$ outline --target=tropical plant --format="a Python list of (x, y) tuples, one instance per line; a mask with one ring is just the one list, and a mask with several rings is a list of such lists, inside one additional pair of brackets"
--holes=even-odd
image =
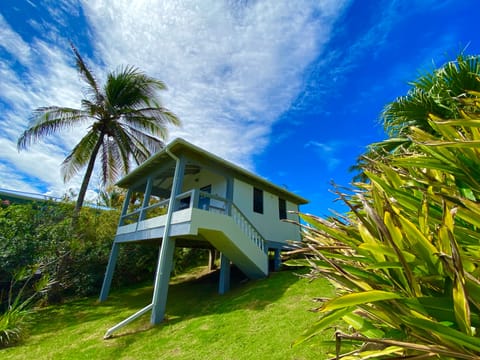
[[(46, 292), (51, 283), (49, 277), (44, 275), (36, 280), (36, 273), (41, 271), (38, 266), (29, 269), (24, 268), (17, 272), (12, 278), (7, 297), (8, 306), (0, 315), (0, 348), (13, 345), (19, 341), (24, 337), (26, 328), (31, 320), (32, 308), (35, 302), (40, 296)], [(20, 287), (17, 291), (15, 289), (20, 282)]]
[(83, 168), (86, 167), (75, 208), (75, 213), (78, 213), (83, 204), (88, 185), (98, 156), (100, 156), (102, 173), (102, 180), (104, 184), (112, 183), (120, 175), (129, 172), (131, 160), (138, 164), (144, 161), (152, 154), (164, 146), (163, 140), (167, 137), (167, 124), (179, 125), (180, 121), (174, 114), (162, 106), (156, 95), (156, 91), (166, 89), (165, 83), (148, 76), (131, 66), (124, 67), (115, 72), (109, 73), (102, 89), (95, 77), (85, 63), (77, 50), (72, 44), (72, 49), (75, 56), (78, 73), (87, 86), (87, 97), (81, 100), (81, 109), (57, 106), (40, 107), (34, 110), (30, 126), (18, 139), (18, 150), (25, 149), (32, 143), (61, 130), (90, 123), (89, 130), (62, 163), (62, 172), (64, 181), (68, 181)]
[(113, 185), (110, 185), (101, 190), (98, 195), (98, 205), (103, 206), (113, 209), (121, 209), (123, 202), (125, 198), (126, 190), (117, 187)]
[(451, 61), (431, 73), (427, 73), (421, 76), (415, 81), (410, 83), (412, 87), (405, 96), (401, 96), (386, 106), (382, 114), (383, 126), (391, 138), (407, 138), (412, 128), (419, 129), (436, 135), (440, 135), (429, 123), (429, 116), (432, 115), (447, 119), (454, 119), (462, 117), (460, 111), (463, 106), (457, 99), (468, 97), (467, 91), (480, 91), (480, 85), (477, 79), (480, 74), (480, 57), (460, 54), (455, 61)]
[(430, 73), (423, 74), (416, 80), (409, 83), (411, 87), (405, 96), (400, 96), (386, 106), (381, 115), (383, 126), (390, 139), (369, 145), (367, 154), (360, 157), (350, 169), (358, 173), (354, 180), (363, 181), (367, 180), (363, 173), (363, 167), (368, 166), (366, 158), (374, 159), (383, 157), (394, 152), (401, 152), (413, 145), (409, 137), (411, 129), (419, 129), (436, 136), (441, 136), (431, 125), (429, 119), (430, 115), (446, 119), (460, 119), (462, 115), (460, 111), (462, 107), (458, 100), (470, 97), (468, 91), (480, 91), (480, 85), (477, 79), (480, 74), (480, 56), (472, 56), (460, 54), (455, 61), (451, 61)]
[[(480, 269), (477, 262), (480, 257), (479, 231), (480, 225), (480, 173), (478, 166), (480, 151), (480, 92), (464, 89), (462, 97), (452, 91), (450, 111), (445, 110), (447, 115), (458, 114), (454, 119), (445, 119), (431, 113), (427, 115), (428, 128), (412, 124), (406, 131), (412, 144), (398, 152), (390, 152), (374, 159), (366, 158), (362, 166), (367, 181), (358, 183), (353, 192), (337, 189), (337, 193), (351, 210), (347, 215), (326, 220), (309, 215), (302, 215), (303, 219), (311, 225), (304, 228), (308, 259), (291, 261), (295, 264), (307, 264), (312, 267), (311, 277), (327, 277), (337, 286), (337, 297), (317, 300), (323, 302), (317, 310), (323, 315), (315, 325), (297, 341), (302, 342), (332, 326), (336, 326), (337, 359), (403, 359), (478, 359), (480, 355)], [(341, 345), (344, 341), (361, 343), (362, 347), (341, 355)], [(475, 75), (473, 88), (480, 88), (480, 79)]]

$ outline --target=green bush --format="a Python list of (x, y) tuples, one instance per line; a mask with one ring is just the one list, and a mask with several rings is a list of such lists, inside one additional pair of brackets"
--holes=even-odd
[[(13, 278), (13, 274), (22, 268), (41, 265), (43, 271), (51, 277), (54, 281), (49, 291), (48, 300), (53, 303), (62, 301), (65, 297), (99, 294), (118, 222), (119, 210), (103, 210), (91, 208), (82, 208), (76, 227), (72, 225), (73, 204), (68, 203), (40, 202), (27, 204), (14, 204), (0, 208), (0, 280), (0, 311), (5, 310), (6, 306), (5, 295)], [(159, 243), (128, 243), (121, 246), (113, 279), (112, 287), (118, 287), (148, 280), (153, 280), (159, 249)], [(191, 267), (206, 262), (206, 252), (195, 249), (176, 249), (174, 273), (181, 272)]]
[(42, 294), (46, 292), (51, 284), (47, 276), (38, 277), (36, 268), (28, 269), (24, 268), (14, 275), (6, 297), (6, 309), (0, 313), (0, 348), (13, 345), (20, 341), (24, 337), (26, 329), (31, 320), (32, 307)]
[[(0, 261), (2, 265), (0, 272), (1, 291), (4, 295), (13, 279), (13, 274), (22, 268), (41, 265), (42, 269), (55, 281), (49, 292), (49, 301), (60, 301), (66, 296), (82, 296), (98, 293), (102, 282), (112, 243), (118, 222), (119, 211), (106, 211), (89, 208), (82, 209), (77, 228), (72, 228), (72, 217), (73, 205), (66, 203), (42, 202), (19, 205), (14, 204), (0, 209)], [(141, 281), (153, 276), (154, 262), (157, 256), (158, 246), (126, 246), (122, 249), (117, 264), (118, 274), (114, 279), (115, 285), (120, 285), (134, 281)], [(1, 307), (5, 309), (5, 295)]]

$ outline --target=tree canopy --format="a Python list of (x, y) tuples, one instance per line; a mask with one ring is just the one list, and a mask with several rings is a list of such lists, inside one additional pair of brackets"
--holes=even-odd
[(18, 150), (26, 149), (33, 143), (62, 130), (82, 125), (89, 124), (88, 130), (61, 164), (62, 175), (65, 182), (86, 167), (75, 209), (77, 214), (83, 204), (88, 185), (98, 157), (100, 160), (103, 185), (111, 184), (121, 176), (129, 171), (132, 162), (139, 164), (163, 147), (168, 134), (168, 125), (180, 126), (180, 121), (174, 113), (163, 107), (157, 95), (159, 91), (166, 90), (166, 85), (161, 81), (146, 75), (134, 66), (124, 66), (113, 72), (108, 73), (105, 84), (101, 87), (92, 71), (88, 67), (73, 44), (71, 46), (75, 57), (77, 71), (86, 86), (86, 97), (80, 100), (81, 105), (79, 109), (52, 105), (38, 108), (33, 111), (29, 128), (18, 138)]

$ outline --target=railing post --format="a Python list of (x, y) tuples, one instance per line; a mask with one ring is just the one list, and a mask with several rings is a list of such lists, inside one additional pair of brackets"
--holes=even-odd
[(232, 203), (232, 208), (231, 215), (234, 221), (239, 227), (242, 231), (250, 240), (254, 244), (260, 249), (264, 251), (265, 246), (264, 245), (264, 241), (263, 237), (257, 230), (254, 225), (250, 223), (250, 222), (236, 206)]
[(149, 202), (151, 194), (153, 179), (152, 181), (152, 177), (148, 177), (145, 190), (144, 197), (142, 204), (142, 207), (139, 215), (138, 222), (139, 222), (145, 219), (146, 215), (146, 213), (145, 208), (148, 207)]
[(119, 226), (125, 225), (124, 224), (124, 216), (127, 214), (128, 208), (132, 193), (132, 189), (130, 187), (128, 190), (123, 204), (119, 222)]
[(199, 206), (199, 201), (200, 193), (198, 189), (193, 189), (192, 192), (191, 198), (191, 202), (190, 207), (193, 208), (198, 208)]

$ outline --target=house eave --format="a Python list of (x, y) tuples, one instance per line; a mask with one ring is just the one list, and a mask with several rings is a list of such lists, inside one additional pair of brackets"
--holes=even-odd
[(273, 183), (255, 174), (217, 156), (194, 145), (181, 138), (177, 138), (171, 142), (163, 149), (152, 156), (130, 173), (117, 182), (117, 186), (124, 188), (128, 188), (146, 178), (157, 168), (168, 161), (173, 161), (169, 153), (179, 156), (184, 155), (203, 159), (207, 160), (217, 166), (222, 167), (232, 173), (234, 177), (277, 195), (287, 200), (299, 205), (308, 204), (308, 200)]

